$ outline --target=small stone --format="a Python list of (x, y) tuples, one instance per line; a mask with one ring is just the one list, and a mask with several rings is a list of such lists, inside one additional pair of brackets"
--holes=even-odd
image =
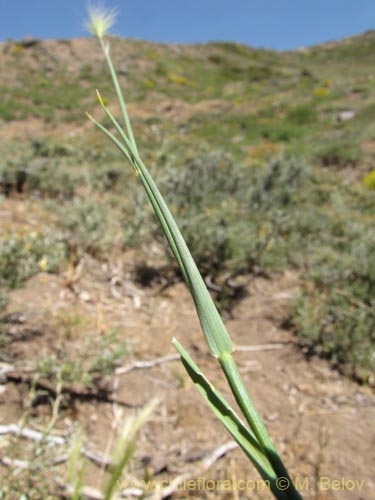
[(275, 421), (279, 418), (279, 414), (277, 413), (278, 412), (274, 413), (266, 417), (269, 422), (271, 422)]
[(138, 310), (139, 309), (141, 308), (141, 300), (139, 296), (134, 296), (133, 299), (134, 308)]
[(338, 123), (346, 121), (353, 119), (356, 115), (356, 112), (352, 109), (342, 110), (335, 118), (335, 121)]
[(83, 291), (79, 294), (79, 298), (85, 302), (87, 302), (91, 300), (91, 297), (89, 293), (85, 291)]

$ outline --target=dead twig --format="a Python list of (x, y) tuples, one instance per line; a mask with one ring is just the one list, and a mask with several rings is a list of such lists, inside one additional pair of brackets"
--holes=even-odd
[(253, 345), (249, 345), (237, 346), (235, 347), (235, 351), (240, 352), (256, 352), (274, 350), (284, 349), (287, 345), (286, 343), (272, 343), (274, 344)]
[(178, 476), (171, 480), (169, 485), (163, 488), (157, 488), (149, 495), (144, 495), (149, 491), (146, 483), (143, 484), (143, 488), (130, 488), (122, 489), (119, 493), (120, 498), (136, 497), (140, 497), (152, 500), (162, 500), (169, 497), (179, 490), (184, 489), (180, 487), (195, 477), (201, 477), (203, 473), (207, 471), (213, 464), (228, 452), (238, 447), (237, 443), (233, 441), (229, 441), (219, 446), (206, 455), (199, 463), (199, 464), (192, 469)]
[[(104, 500), (104, 495), (98, 489), (87, 486), (83, 486), (80, 490), (80, 497), (89, 500)], [(74, 489), (72, 486), (65, 484), (62, 480), (56, 479), (55, 481), (60, 489), (56, 494), (59, 498), (68, 498), (66, 499), (72, 498), (74, 493)]]
[(52, 435), (48, 435), (40, 431), (32, 430), (34, 429), (25, 428), (17, 424), (10, 424), (8, 425), (0, 425), (0, 435), (14, 435), (22, 437), (31, 440), (39, 442), (44, 441), (49, 444), (62, 445), (66, 444), (67, 442), (65, 438), (61, 436)]
[(13, 467), (21, 469), (25, 469), (29, 468), (31, 462), (22, 460), (15, 459), (9, 458), (11, 457), (3, 456), (5, 457), (0, 457), (0, 463), (5, 466), (9, 467)]
[(147, 361), (135, 361), (126, 366), (118, 368), (115, 371), (116, 375), (122, 375), (130, 372), (136, 369), (144, 369), (151, 368), (164, 363), (175, 361), (180, 359), (180, 354), (172, 354), (166, 356)]
[[(138, 498), (142, 497), (154, 500), (162, 500), (169, 497), (181, 488), (181, 485), (195, 477), (199, 477), (210, 468), (223, 456), (230, 451), (239, 447), (234, 441), (228, 441), (209, 452), (193, 469), (174, 478), (167, 487), (154, 490), (151, 495), (144, 496), (147, 491), (147, 485), (143, 482), (138, 483), (143, 487), (131, 487), (120, 490), (117, 495), (117, 498)], [(56, 445), (68, 445), (66, 437), (47, 434), (36, 430), (25, 428), (17, 424), (10, 424), (8, 425), (0, 425), (0, 435), (14, 435), (39, 442), (44, 441)], [(82, 448), (80, 453), (95, 463), (107, 467), (112, 465), (111, 461), (108, 457), (101, 453)], [(87, 486), (82, 486), (80, 494), (89, 500), (101, 500), (105, 497), (100, 490)], [(28, 468), (30, 463), (26, 461), (18, 460), (7, 457), (1, 457), (0, 461), (4, 466), (13, 467)], [(60, 480), (56, 479), (57, 484), (64, 490), (58, 494), (69, 499), (73, 493), (73, 488)], [(64, 455), (56, 458), (54, 464), (65, 462), (69, 457)]]
[[(68, 442), (66, 438), (62, 436), (47, 434), (43, 432), (23, 427), (17, 424), (10, 424), (8, 425), (0, 425), (0, 436), (5, 435), (12, 435), (19, 436), (23, 438), (38, 442), (44, 441), (45, 443), (60, 446), (68, 445)], [(94, 463), (101, 466), (108, 467), (111, 465), (111, 460), (103, 454), (99, 452), (90, 450), (84, 447), (80, 450), (82, 454)], [(65, 456), (63, 457), (59, 457), (58, 462), (62, 462), (65, 461)]]
[(168, 486), (154, 492), (152, 496), (145, 498), (152, 498), (152, 500), (162, 500), (169, 497), (181, 488), (181, 485), (195, 477), (201, 477), (203, 473), (207, 471), (218, 460), (228, 452), (238, 447), (237, 443), (233, 441), (229, 441), (219, 446), (206, 455), (199, 464), (192, 470), (175, 477)]

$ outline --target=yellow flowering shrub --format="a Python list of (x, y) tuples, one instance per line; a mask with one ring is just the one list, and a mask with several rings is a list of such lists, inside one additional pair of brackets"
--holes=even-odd
[(168, 73), (168, 78), (169, 82), (181, 85), (192, 87), (196, 86), (196, 83), (190, 80), (183, 76), (173, 72), (169, 72), (171, 73)]
[(314, 96), (318, 98), (323, 98), (327, 97), (330, 93), (329, 89), (326, 87), (318, 87), (314, 89)]
[(362, 179), (363, 183), (367, 188), (371, 190), (375, 190), (375, 170), (372, 170)]

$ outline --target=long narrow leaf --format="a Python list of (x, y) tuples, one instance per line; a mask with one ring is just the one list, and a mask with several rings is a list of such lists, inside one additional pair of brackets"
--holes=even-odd
[(243, 450), (258, 471), (262, 478), (270, 488), (278, 499), (283, 500), (287, 498), (284, 492), (277, 487), (277, 476), (255, 437), (243, 423), (229, 404), (220, 393), (207, 379), (180, 343), (174, 338), (172, 343), (180, 354), (184, 367), (197, 388), (209, 405), (214, 413)]
[(108, 43), (105, 43), (102, 37), (99, 37), (100, 42), (107, 61), (107, 62), (111, 75), (114, 85), (116, 93), (120, 106), (122, 115), (124, 122), (130, 141), (136, 152), (138, 152), (137, 147), (132, 128), (127, 110), (126, 103), (122, 92), (119, 83), (116, 71), (113, 65), (110, 55), (110, 47)]
[[(99, 126), (124, 154), (140, 175), (141, 179), (149, 198), (162, 225), (169, 243), (188, 285), (195, 303), (204, 334), (211, 352), (215, 357), (219, 357), (223, 354), (232, 352), (234, 348), (225, 326), (209, 293), (202, 277), (192, 257), (184, 239), (168, 207), (147, 168), (139, 157), (138, 153), (132, 146), (123, 131), (119, 131), (120, 127), (111, 113), (101, 101), (101, 105), (104, 110), (125, 142), (125, 146), (120, 146), (118, 139), (101, 125)], [(95, 122), (91, 116), (91, 120)]]

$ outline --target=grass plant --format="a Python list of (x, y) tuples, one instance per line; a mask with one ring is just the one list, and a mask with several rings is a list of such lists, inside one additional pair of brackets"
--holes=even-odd
[(194, 301), (204, 335), (211, 353), (218, 361), (247, 423), (246, 426), (229, 404), (206, 378), (179, 342), (174, 338), (173, 343), (181, 356), (184, 367), (216, 415), (235, 439), (252, 462), (264, 480), (269, 481), (270, 488), (277, 499), (301, 499), (294, 485), (250, 396), (233, 358), (234, 347), (228, 333), (178, 227), (164, 199), (140, 156), (122, 92), (110, 53), (110, 46), (105, 37), (114, 20), (114, 13), (96, 9), (91, 12), (89, 26), (90, 31), (97, 36), (105, 56), (116, 92), (122, 115), (122, 124), (118, 121), (107, 107), (99, 92), (97, 93), (100, 104), (107, 118), (111, 124), (111, 128), (105, 126), (89, 115), (92, 121), (113, 143), (130, 163), (144, 188), (160, 223)]

